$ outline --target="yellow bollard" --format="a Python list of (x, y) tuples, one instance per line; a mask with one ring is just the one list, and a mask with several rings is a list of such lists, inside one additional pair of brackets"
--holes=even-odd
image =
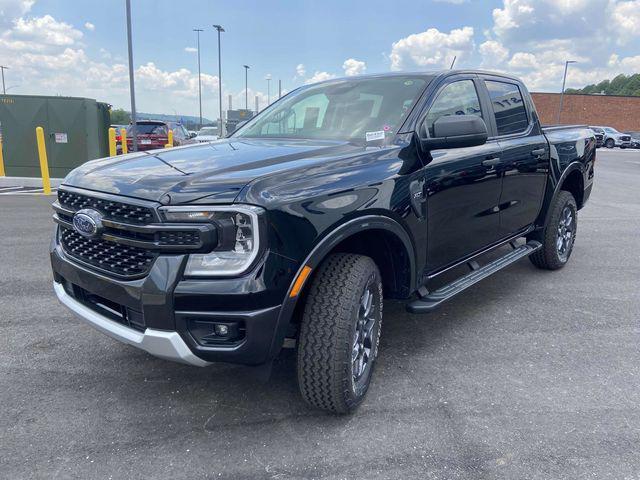
[(170, 148), (174, 146), (173, 139), (173, 131), (170, 129), (168, 132), (168, 141), (166, 145), (165, 143), (165, 148)]
[(51, 185), (50, 181), (48, 164), (45, 141), (44, 132), (43, 127), (36, 127), (36, 132), (37, 142), (41, 172), (43, 184), (43, 190), (45, 195), (51, 195)]
[(0, 176), (3, 177), (6, 175), (5, 172), (3, 154), (3, 149), (2, 151), (3, 144), (2, 140), (2, 136), (0, 133)]
[(122, 153), (127, 155), (128, 151), (127, 140), (127, 132), (125, 128), (122, 128), (120, 132), (121, 134), (121, 139)]
[(108, 130), (109, 152), (109, 156), (115, 156), (117, 155), (116, 142), (116, 132), (115, 128), (109, 128)]

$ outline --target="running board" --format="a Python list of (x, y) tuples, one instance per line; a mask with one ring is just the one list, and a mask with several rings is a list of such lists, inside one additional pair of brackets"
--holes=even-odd
[(481, 267), (474, 261), (467, 262), (472, 271), (450, 283), (432, 292), (428, 292), (424, 287), (420, 290), (425, 293), (418, 299), (412, 301), (407, 304), (406, 309), (411, 313), (426, 313), (432, 311), (444, 302), (450, 299), (490, 275), (533, 253), (542, 247), (542, 244), (536, 241), (530, 241), (517, 247), (513, 241), (511, 244), (514, 249), (505, 255)]

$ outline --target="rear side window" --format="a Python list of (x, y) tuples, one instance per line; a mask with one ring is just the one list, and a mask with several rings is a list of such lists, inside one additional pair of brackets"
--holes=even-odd
[(506, 135), (524, 132), (528, 126), (528, 120), (527, 113), (519, 87), (515, 84), (495, 81), (485, 81), (489, 93), (495, 115), (498, 135)]
[(434, 122), (440, 117), (454, 115), (474, 115), (482, 117), (479, 99), (473, 81), (469, 80), (460, 80), (452, 83), (448, 85), (440, 92), (430, 108), (425, 120), (430, 136), (434, 135), (433, 126)]

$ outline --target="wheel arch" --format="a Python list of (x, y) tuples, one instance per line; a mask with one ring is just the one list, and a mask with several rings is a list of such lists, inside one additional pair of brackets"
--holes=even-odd
[(537, 229), (546, 227), (548, 220), (550, 207), (555, 201), (560, 191), (568, 191), (573, 194), (579, 210), (584, 203), (584, 166), (579, 161), (574, 161), (564, 169), (556, 182), (554, 182), (552, 177), (549, 177), (548, 184), (542, 208), (536, 222)]
[[(271, 352), (275, 354), (279, 350), (297, 306), (303, 303), (298, 301), (304, 297), (314, 273), (327, 256), (335, 252), (348, 252), (351, 245), (363, 248), (363, 240), (367, 237), (369, 253), (374, 252), (373, 259), (380, 269), (383, 283), (387, 282), (387, 289), (392, 281), (392, 296), (407, 298), (416, 286), (416, 253), (413, 240), (405, 228), (397, 221), (389, 217), (377, 215), (368, 215), (352, 219), (328, 231), (314, 247), (301, 264), (288, 289), (282, 305), (278, 322), (278, 333), (275, 337)], [(291, 295), (295, 284), (306, 267), (310, 267), (310, 271), (297, 295)], [(396, 266), (393, 262), (398, 260), (398, 254), (407, 262), (396, 272)], [(384, 254), (375, 248), (381, 245), (385, 246)], [(360, 253), (365, 254), (366, 250), (356, 250), (349, 253)], [(389, 272), (393, 273), (393, 278), (384, 278)], [(374, 238), (365, 236), (378, 233)], [(389, 258), (384, 260), (383, 257), (388, 254)]]

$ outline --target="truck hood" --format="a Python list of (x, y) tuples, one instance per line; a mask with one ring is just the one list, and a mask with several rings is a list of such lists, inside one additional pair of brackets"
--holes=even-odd
[(242, 188), (254, 179), (271, 174), (327, 161), (349, 153), (363, 150), (363, 146), (344, 142), (332, 141), (277, 139), (238, 139), (230, 138), (208, 143), (161, 150), (155, 150), (90, 161), (72, 171), (63, 181), (63, 185), (116, 194), (173, 204), (185, 203), (204, 198), (212, 203), (232, 203)]

